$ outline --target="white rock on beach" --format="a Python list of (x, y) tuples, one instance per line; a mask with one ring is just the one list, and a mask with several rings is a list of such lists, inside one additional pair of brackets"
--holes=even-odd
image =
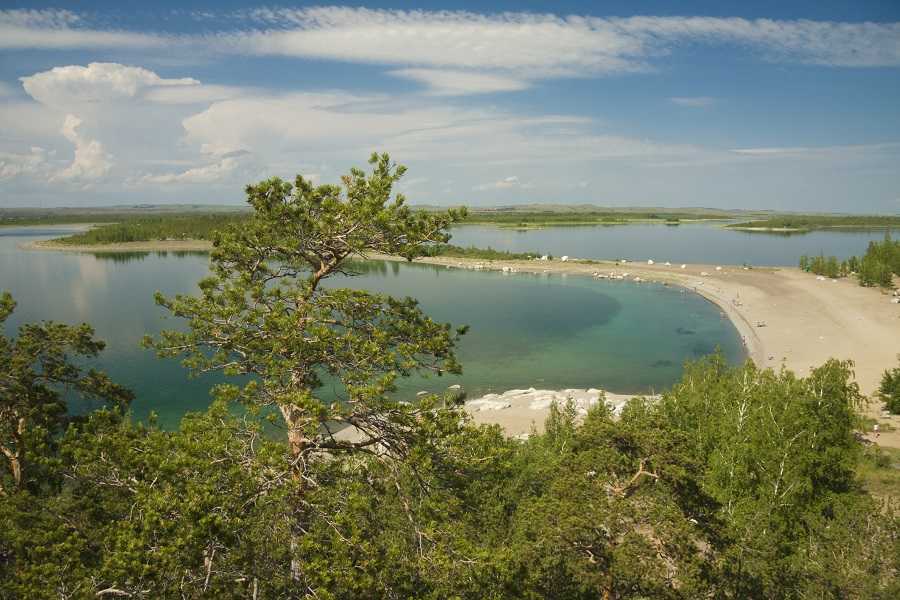
[(474, 400), (466, 403), (467, 407), (474, 412), (487, 411), (494, 411), (507, 409), (511, 407), (511, 403), (500, 400), (487, 400), (483, 398), (482, 399)]
[(530, 388), (510, 390), (501, 394), (488, 394), (478, 399), (467, 402), (466, 407), (472, 412), (497, 411), (501, 410), (526, 411), (546, 411), (555, 403), (560, 407), (565, 406), (567, 402), (572, 402), (578, 415), (585, 416), (590, 408), (597, 405), (603, 397), (613, 414), (618, 415), (631, 396), (607, 395), (601, 390), (594, 388), (587, 389), (541, 390)]

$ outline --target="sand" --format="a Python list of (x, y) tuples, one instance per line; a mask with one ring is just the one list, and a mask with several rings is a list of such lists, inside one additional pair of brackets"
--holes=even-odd
[(543, 425), (550, 413), (550, 405), (554, 402), (561, 408), (571, 401), (578, 417), (583, 417), (591, 407), (600, 402), (601, 397), (606, 405), (614, 415), (618, 415), (626, 403), (631, 399), (633, 395), (615, 394), (593, 388), (589, 389), (542, 390), (531, 388), (527, 389), (510, 390), (500, 394), (490, 394), (481, 398), (467, 401), (465, 407), (475, 423), (482, 424), (500, 424), (508, 436), (521, 438), (529, 435), (532, 430), (543, 430)]
[[(855, 376), (862, 392), (871, 398), (876, 391), (884, 370), (897, 366), (900, 353), (900, 304), (892, 304), (890, 295), (877, 289), (860, 287), (853, 279), (822, 279), (794, 268), (745, 268), (732, 266), (688, 264), (683, 270), (680, 264), (666, 265), (629, 262), (625, 264), (603, 261), (494, 261), (430, 257), (415, 261), (455, 268), (479, 268), (485, 270), (505, 270), (509, 273), (545, 273), (563, 276), (627, 275), (627, 280), (641, 279), (678, 285), (695, 291), (718, 305), (734, 324), (743, 339), (750, 358), (760, 367), (787, 368), (802, 376), (831, 358), (850, 359), (855, 362)], [(900, 417), (884, 414), (878, 400), (870, 400), (866, 412), (881, 423), (882, 432), (877, 441), (880, 445), (900, 448)], [(494, 411), (493, 421), (505, 426), (522, 418), (507, 411)]]
[[(874, 395), (884, 370), (896, 366), (900, 352), (900, 304), (892, 304), (890, 295), (878, 289), (860, 287), (852, 278), (833, 280), (818, 277), (795, 268), (744, 267), (708, 264), (667, 265), (630, 262), (621, 264), (610, 261), (549, 260), (495, 261), (442, 257), (426, 257), (414, 262), (457, 268), (505, 271), (512, 276), (516, 273), (534, 273), (564, 276), (618, 277), (632, 281), (636, 278), (681, 286), (697, 292), (716, 304), (733, 323), (742, 337), (749, 356), (760, 367), (787, 368), (802, 376), (830, 358), (851, 359), (855, 364), (855, 376), (862, 392), (870, 398)], [(211, 248), (209, 242), (189, 241), (143, 242), (81, 247), (39, 242), (25, 246), (32, 249), (97, 252), (205, 250)], [(882, 432), (876, 443), (900, 449), (900, 417), (892, 417), (881, 411), (881, 403), (873, 399), (868, 403), (867, 414), (881, 422)], [(519, 431), (524, 418), (529, 423), (541, 416), (510, 409), (491, 411), (490, 422), (498, 422), (510, 431)], [(392, 257), (373, 256), (372, 258), (403, 260)]]

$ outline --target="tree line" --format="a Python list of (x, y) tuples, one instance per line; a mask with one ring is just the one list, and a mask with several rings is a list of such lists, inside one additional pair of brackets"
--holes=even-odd
[(824, 229), (895, 229), (900, 227), (900, 216), (892, 215), (777, 215), (766, 218), (731, 224), (726, 227), (735, 228), (750, 228), (791, 230), (800, 232)]
[[(354, 168), (338, 187), (271, 179), (247, 188), (252, 217), (214, 234), (210, 273), (195, 296), (157, 297), (157, 302), (188, 325), (144, 341), (161, 356), (179, 356), (192, 371), (251, 376), (214, 387), (208, 411), (186, 415), (176, 432), (127, 418), (132, 393), (83, 365), (103, 349), (90, 327), (43, 322), (21, 326), (16, 337), (0, 337), (0, 596), (4, 598), (824, 598), (895, 598), (900, 592), (900, 523), (889, 505), (869, 496), (854, 473), (864, 451), (856, 436), (861, 398), (849, 362), (829, 361), (804, 378), (747, 364), (732, 368), (718, 355), (687, 365), (683, 379), (657, 401), (635, 398), (616, 417), (601, 402), (581, 418), (573, 404), (553, 407), (543, 429), (524, 440), (509, 439), (497, 426), (476, 426), (465, 414), (458, 395), (428, 395), (409, 402), (392, 394), (397, 380), (414, 372), (460, 372), (453, 348), (466, 329), (432, 321), (412, 299), (319, 285), (354, 256), (380, 252), (413, 258), (429, 245), (447, 243), (448, 229), (464, 212), (414, 213), (392, 189), (405, 170), (375, 154), (370, 174)], [(324, 402), (317, 396), (325, 378), (341, 390), (341, 402)], [(69, 406), (78, 396), (95, 403), (94, 411), (75, 415)], [(13, 313), (15, 302), (7, 293), (0, 301), (0, 324)]]
[(865, 254), (860, 258), (852, 256), (842, 262), (833, 256), (826, 257), (822, 255), (811, 257), (804, 255), (799, 258), (799, 269), (831, 278), (844, 277), (854, 275), (861, 286), (889, 288), (893, 286), (893, 275), (900, 275), (900, 241), (892, 240), (889, 231), (881, 242), (870, 241)]
[(161, 216), (129, 216), (120, 222), (105, 224), (56, 240), (60, 243), (72, 245), (93, 245), (148, 241), (193, 239), (198, 240), (212, 240), (215, 232), (228, 226), (246, 221), (249, 215), (242, 213), (211, 213), (209, 214), (180, 214)]

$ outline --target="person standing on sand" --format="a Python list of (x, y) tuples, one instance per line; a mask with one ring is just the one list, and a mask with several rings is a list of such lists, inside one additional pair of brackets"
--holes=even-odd
[(873, 429), (874, 435), (876, 439), (879, 438), (880, 435), (879, 430), (879, 425), (877, 422), (875, 425), (874, 423)]

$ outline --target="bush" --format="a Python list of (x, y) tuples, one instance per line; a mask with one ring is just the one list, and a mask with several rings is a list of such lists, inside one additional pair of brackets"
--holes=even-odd
[(900, 241), (893, 241), (889, 232), (882, 242), (870, 242), (865, 255), (859, 263), (859, 284), (867, 287), (876, 286), (887, 288), (891, 287), (894, 274), (900, 275)]
[(878, 395), (883, 400), (888, 411), (894, 414), (900, 414), (900, 366), (890, 370), (886, 370), (883, 375), (879, 389)]
[(845, 269), (838, 261), (835, 256), (826, 257), (821, 254), (811, 258), (805, 255), (800, 257), (799, 264), (799, 269), (819, 275), (822, 275), (831, 278), (837, 278), (844, 274)]

